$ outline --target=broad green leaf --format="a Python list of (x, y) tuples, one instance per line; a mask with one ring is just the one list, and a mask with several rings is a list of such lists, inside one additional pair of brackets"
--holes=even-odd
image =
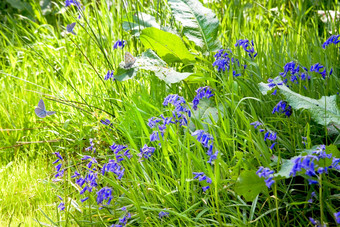
[[(189, 124), (189, 130), (194, 131), (196, 127), (193, 121), (195, 121), (203, 123), (202, 126), (204, 130), (208, 131), (208, 125), (212, 125), (213, 124), (212, 120), (217, 123), (219, 120), (219, 116), (218, 114), (220, 109), (221, 116), (222, 115), (223, 117), (223, 106), (222, 104), (217, 107), (219, 108), (217, 108), (212, 104), (210, 100), (209, 100), (205, 98), (201, 100), (200, 99), (197, 110), (192, 110), (191, 114), (192, 114), (190, 123)], [(192, 103), (190, 106), (192, 107)]]
[(118, 81), (122, 81), (133, 78), (140, 69), (151, 71), (155, 73), (155, 76), (164, 81), (168, 84), (177, 83), (185, 79), (193, 73), (185, 73), (178, 72), (171, 68), (167, 67), (167, 64), (155, 53), (149, 49), (143, 53), (141, 57), (136, 57), (136, 61), (134, 65), (133, 65), (131, 69), (124, 69), (123, 64), (125, 63), (121, 63), (119, 68), (115, 77)]
[[(337, 106), (336, 101), (336, 95), (328, 96), (323, 96), (318, 100), (303, 96), (290, 90), (287, 86), (283, 85), (281, 86), (276, 86), (285, 97), (285, 101), (287, 101), (291, 107), (296, 110), (303, 109), (308, 110), (311, 114), (312, 118), (319, 124), (324, 125), (328, 125), (332, 123), (340, 124), (340, 111)], [(267, 94), (268, 91), (272, 89), (266, 84), (261, 82), (259, 85), (260, 89), (263, 94)]]
[(177, 20), (181, 22), (183, 27), (183, 32), (186, 37), (200, 47), (206, 52), (212, 52), (222, 48), (217, 36), (219, 25), (219, 21), (218, 19), (211, 9), (205, 8), (199, 0), (168, 0), (168, 4), (169, 3), (175, 18)]
[(236, 185), (235, 183), (234, 191), (239, 195), (244, 197), (246, 201), (250, 202), (253, 201), (260, 192), (266, 192), (267, 188), (264, 181), (264, 178), (261, 178), (256, 175), (255, 171), (251, 171), (247, 170), (242, 172), (237, 180)]
[[(152, 16), (142, 12), (137, 13), (139, 14), (133, 14), (126, 18), (124, 20), (123, 25), (122, 25), (124, 30), (127, 31), (131, 31), (133, 35), (138, 36), (140, 35), (140, 31), (148, 27), (154, 27), (158, 29), (161, 29), (161, 27), (157, 22), (155, 18), (155, 17)], [(132, 18), (131, 20), (127, 19), (127, 18)]]
[(171, 33), (162, 31), (156, 28), (145, 28), (140, 35), (140, 39), (143, 45), (147, 48), (149, 48), (156, 52), (160, 57), (168, 63), (177, 62), (182, 62), (186, 63), (195, 61), (194, 55), (191, 54), (186, 47), (180, 37)]
[(6, 0), (12, 7), (22, 11), (25, 10), (29, 12), (32, 12), (32, 8), (30, 4), (21, 0)]

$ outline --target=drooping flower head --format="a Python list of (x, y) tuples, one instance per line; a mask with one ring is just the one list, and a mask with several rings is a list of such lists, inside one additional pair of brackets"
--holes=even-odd
[(324, 50), (326, 47), (327, 46), (333, 44), (335, 45), (339, 43), (340, 41), (339, 36), (340, 38), (340, 35), (333, 35), (331, 36), (324, 42), (322, 46)]

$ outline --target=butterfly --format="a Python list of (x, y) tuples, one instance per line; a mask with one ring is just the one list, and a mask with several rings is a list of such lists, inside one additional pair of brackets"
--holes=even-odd
[(68, 25), (67, 24), (66, 30), (67, 28), (67, 32), (74, 34), (72, 35), (76, 35), (76, 34), (73, 30), (76, 24), (76, 22), (72, 23)]
[(131, 68), (134, 63), (135, 63), (136, 59), (131, 53), (127, 52), (125, 52), (125, 56), (124, 57), (125, 63), (124, 68), (127, 69)]
[(47, 116), (48, 115), (52, 115), (56, 113), (55, 111), (46, 111), (45, 105), (43, 99), (40, 99), (39, 104), (38, 102), (38, 106), (39, 107), (35, 108), (35, 112), (38, 117), (43, 118)]

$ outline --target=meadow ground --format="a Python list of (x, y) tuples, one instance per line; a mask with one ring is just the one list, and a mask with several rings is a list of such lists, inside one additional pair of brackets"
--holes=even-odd
[[(49, 1), (17, 1), (5, 0), (0, 6), (0, 56), (0, 226), (189, 226), (307, 226), (322, 225), (335, 226), (340, 223), (339, 138), (340, 112), (339, 105), (340, 79), (339, 21), (340, 1), (200, 1), (196, 0), (140, 1)], [(40, 99), (44, 100), (47, 111), (56, 111), (53, 115), (40, 118), (34, 113)], [(131, 53), (130, 59), (123, 59), (127, 52)], [(110, 78), (112, 69), (115, 80)], [(75, 26), (66, 27), (75, 22)]]

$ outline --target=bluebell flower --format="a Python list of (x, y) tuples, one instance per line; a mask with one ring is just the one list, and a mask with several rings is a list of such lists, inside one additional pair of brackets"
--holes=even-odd
[(239, 41), (238, 39), (235, 45), (235, 47), (239, 46), (243, 48), (248, 54), (250, 58), (254, 58), (258, 55), (257, 54), (254, 49), (254, 44), (252, 39), (251, 43), (249, 40), (245, 39), (240, 39)]
[(193, 103), (193, 109), (196, 110), (200, 100), (204, 98), (204, 97), (208, 99), (213, 96), (215, 95), (213, 94), (212, 93), (212, 89), (208, 86), (204, 86), (206, 87), (201, 87), (196, 90), (196, 95), (192, 103)]
[(123, 49), (126, 43), (126, 41), (124, 40), (119, 40), (117, 41), (116, 41), (113, 47), (113, 49), (117, 49), (119, 46), (122, 50), (122, 47)]
[(128, 212), (125, 216), (119, 219), (119, 223), (123, 225), (124, 227), (127, 223), (128, 219), (132, 218), (131, 217), (131, 214)]
[(125, 169), (124, 167), (120, 165), (118, 161), (112, 159), (107, 162), (109, 163), (104, 164), (102, 168), (102, 175), (105, 175), (106, 172), (110, 172), (114, 173), (117, 177), (118, 180), (122, 180), (121, 179), (124, 175)]
[(163, 217), (168, 217), (169, 215), (169, 213), (164, 211), (161, 211), (161, 213), (160, 211), (158, 215), (160, 219), (165, 218)]
[(260, 121), (256, 121), (249, 124), (252, 125), (253, 125), (255, 129), (260, 126), (262, 126), (262, 123), (258, 122)]
[(153, 131), (153, 132), (150, 136), (150, 140), (151, 142), (155, 141), (159, 141), (160, 140), (159, 136), (159, 132), (157, 131)]
[(324, 50), (326, 47), (327, 46), (331, 44), (334, 44), (335, 45), (339, 43), (340, 41), (338, 38), (340, 37), (340, 35), (333, 35), (331, 36), (324, 42), (322, 46)]
[(156, 148), (152, 147), (148, 147), (146, 144), (143, 146), (144, 147), (140, 149), (140, 153), (139, 156), (140, 158), (144, 158), (148, 159), (154, 152)]
[[(214, 56), (215, 58), (215, 60), (213, 64), (212, 63), (213, 67), (217, 67), (217, 70), (225, 72), (226, 70), (229, 71), (232, 66), (236, 67), (240, 67), (240, 64), (238, 60), (233, 57), (231, 57), (232, 53), (231, 50), (220, 49)], [(241, 74), (236, 74), (236, 72), (237, 71), (233, 70), (233, 74), (234, 76), (238, 76)], [(244, 65), (244, 70), (246, 67), (246, 65)]]
[[(59, 164), (55, 166), (57, 173), (55, 174), (55, 178), (57, 178), (63, 176), (65, 169), (61, 169), (62, 167), (62, 163), (59, 163)], [(58, 163), (58, 162), (63, 160), (63, 159), (59, 152), (57, 152), (53, 153), (57, 156), (57, 160), (52, 163), (54, 164)]]
[(112, 124), (110, 120), (106, 119), (105, 120), (101, 119), (100, 122), (105, 125), (108, 126), (112, 126)]
[(154, 128), (157, 124), (158, 123), (162, 120), (161, 119), (153, 117), (149, 119), (148, 120), (148, 124), (147, 124), (150, 128)]
[(101, 189), (97, 192), (97, 200), (96, 198), (97, 204), (101, 204), (105, 201), (103, 200), (107, 200), (107, 205), (109, 205), (113, 197), (112, 194), (112, 189), (108, 187), (105, 187)]
[(87, 166), (89, 168), (91, 168), (93, 163), (98, 163), (96, 159), (93, 157), (86, 155), (85, 154), (81, 160), (90, 160), (90, 161)]
[(288, 117), (290, 117), (292, 113), (292, 108), (286, 101), (282, 101), (282, 99), (273, 109), (272, 114), (276, 113), (275, 112), (284, 114)]
[(108, 70), (107, 74), (104, 76), (104, 79), (105, 81), (111, 79), (114, 81), (115, 80), (114, 75), (114, 70), (110, 70), (112, 71)]
[(209, 184), (208, 186), (202, 187), (203, 192), (205, 192), (210, 188)]
[(336, 221), (337, 224), (340, 224), (340, 211), (336, 213), (334, 213), (334, 214)]
[(82, 203), (89, 199), (89, 197), (86, 197), (82, 199), (81, 200)]
[(65, 210), (65, 205), (62, 201), (58, 206), (58, 207), (61, 211)]
[(311, 196), (309, 200), (308, 201), (309, 203), (313, 203), (313, 196), (315, 199), (316, 197), (317, 199), (316, 194), (314, 190), (311, 194)]
[(79, 1), (75, 0), (66, 0), (65, 3), (65, 7), (70, 7), (68, 6), (74, 5), (78, 7), (78, 8), (81, 7), (81, 3)]
[(312, 224), (313, 225), (317, 225), (317, 223), (313, 218), (309, 217), (309, 219)]
[(214, 154), (210, 155), (208, 162), (208, 163), (212, 164), (213, 161), (217, 159), (218, 152), (217, 150)]
[[(317, 64), (312, 65), (310, 70), (311, 72), (315, 72), (321, 75), (323, 78), (324, 79), (326, 78), (327, 72), (325, 67), (319, 63), (315, 63)], [(323, 69), (323, 71), (319, 71), (321, 70)]]
[(274, 173), (274, 171), (269, 169), (270, 168), (265, 168), (262, 166), (261, 166), (256, 173), (260, 178), (265, 178), (265, 182), (267, 187), (270, 188), (271, 188), (272, 184), (276, 182), (273, 180), (273, 176), (272, 176)]
[(96, 152), (96, 148), (94, 148), (94, 144), (93, 139), (89, 138), (91, 139), (89, 139), (90, 145), (89, 147), (85, 148), (85, 151), (93, 151), (94, 154)]

